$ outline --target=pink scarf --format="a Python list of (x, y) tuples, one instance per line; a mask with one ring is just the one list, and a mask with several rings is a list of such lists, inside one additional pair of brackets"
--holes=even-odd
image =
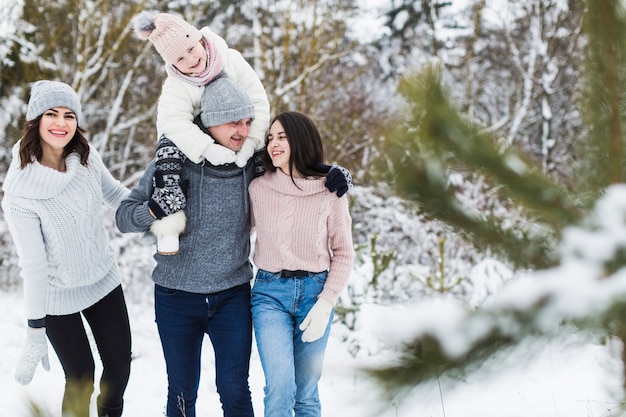
[(213, 80), (222, 72), (224, 64), (221, 56), (217, 51), (213, 42), (203, 37), (205, 47), (207, 55), (207, 65), (204, 71), (196, 75), (187, 75), (181, 72), (174, 66), (170, 64), (165, 65), (168, 75), (179, 78), (194, 85), (205, 85)]

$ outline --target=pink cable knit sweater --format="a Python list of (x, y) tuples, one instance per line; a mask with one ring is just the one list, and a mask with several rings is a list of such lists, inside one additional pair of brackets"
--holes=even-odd
[(269, 172), (251, 182), (249, 189), (253, 230), (256, 230), (256, 241), (253, 261), (258, 268), (273, 272), (284, 270), (304, 270), (314, 272), (329, 271), (327, 280), (319, 297), (335, 303), (340, 292), (345, 288), (351, 272), (354, 255), (351, 231), (351, 219), (349, 211), (347, 194), (339, 198), (324, 186), (325, 178), (314, 178), (296, 179), (297, 189), (290, 177), (278, 170), (275, 173)]

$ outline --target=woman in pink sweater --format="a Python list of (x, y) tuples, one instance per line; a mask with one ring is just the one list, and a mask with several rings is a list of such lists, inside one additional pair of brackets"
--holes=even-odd
[(335, 303), (339, 294), (345, 287), (351, 272), (354, 255), (351, 232), (351, 221), (347, 195), (338, 198), (324, 186), (326, 178), (313, 168), (323, 160), (323, 148), (320, 133), (312, 120), (306, 115), (295, 112), (285, 112), (277, 116), (271, 124), (264, 156), (266, 174), (252, 182), (249, 188), (253, 228), (256, 232), (256, 245), (253, 259), (258, 271), (252, 293), (252, 313), (257, 344), (266, 380), (264, 405), (266, 417), (321, 416), (318, 386)]

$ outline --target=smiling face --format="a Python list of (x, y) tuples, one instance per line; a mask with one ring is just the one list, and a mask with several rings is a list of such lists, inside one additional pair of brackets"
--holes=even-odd
[(66, 145), (71, 141), (75, 134), (77, 129), (77, 119), (75, 113), (68, 108), (62, 107), (55, 107), (45, 111), (42, 115), (39, 124), (39, 133), (41, 140), (41, 145), (44, 155), (49, 153), (56, 154), (62, 152)]
[(207, 53), (204, 46), (200, 41), (196, 45), (186, 50), (184, 54), (178, 58), (174, 65), (179, 71), (187, 75), (196, 75), (206, 69), (207, 63)]
[(221, 145), (235, 152), (239, 152), (241, 149), (248, 135), (250, 126), (252, 120), (251, 118), (244, 119), (210, 127), (207, 129), (210, 135)]
[(290, 163), (291, 149), (287, 135), (280, 121), (276, 120), (271, 125), (269, 134), (267, 138), (267, 144), (266, 148), (272, 162), (273, 166), (279, 169), (285, 174), (290, 175)]

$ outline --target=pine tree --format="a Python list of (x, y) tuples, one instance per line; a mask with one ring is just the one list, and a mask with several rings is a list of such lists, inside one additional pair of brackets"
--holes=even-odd
[[(415, 203), (419, 211), (451, 226), (478, 248), (507, 262), (518, 270), (547, 271), (557, 269), (564, 264), (564, 255), (559, 252), (569, 229), (591, 236), (605, 227), (601, 216), (594, 217), (594, 206), (600, 201), (625, 190), (616, 185), (625, 182), (624, 124), (626, 120), (623, 108), (626, 77), (626, 14), (622, 3), (608, 0), (584, 0), (583, 29), (585, 40), (585, 79), (581, 80), (579, 109), (584, 120), (584, 130), (574, 139), (576, 155), (580, 155), (569, 178), (556, 180), (542, 170), (541, 164), (519, 150), (501, 145), (497, 138), (457, 108), (443, 81), (443, 69), (434, 64), (403, 79), (398, 89), (408, 104), (405, 121), (392, 123), (384, 142), (380, 176), (392, 185), (397, 194)], [(392, 393), (445, 375), (462, 376), (484, 365), (490, 360), (530, 340), (539, 341), (568, 330), (579, 331), (626, 340), (626, 303), (624, 294), (610, 294), (596, 312), (582, 317), (564, 314), (554, 328), (547, 329), (543, 320), (559, 298), (558, 288), (538, 293), (534, 301), (521, 306), (499, 304), (472, 311), (466, 309), (463, 322), (456, 324), (460, 332), (466, 332), (479, 322), (485, 329), (481, 336), (467, 337), (467, 347), (461, 354), (451, 355), (440, 335), (424, 332), (408, 343), (395, 364), (371, 371)], [(467, 208), (448, 179), (452, 172), (472, 176), (480, 176), (505, 201), (526, 219), (524, 227), (514, 229), (505, 225), (500, 218)], [(626, 249), (617, 238), (614, 251), (599, 261), (598, 268), (590, 270), (589, 277), (598, 288), (619, 280), (619, 272), (626, 264)], [(588, 259), (592, 257), (579, 248), (570, 249), (569, 258)], [(538, 283), (545, 275), (534, 274)], [(626, 353), (621, 357), (626, 365)]]

